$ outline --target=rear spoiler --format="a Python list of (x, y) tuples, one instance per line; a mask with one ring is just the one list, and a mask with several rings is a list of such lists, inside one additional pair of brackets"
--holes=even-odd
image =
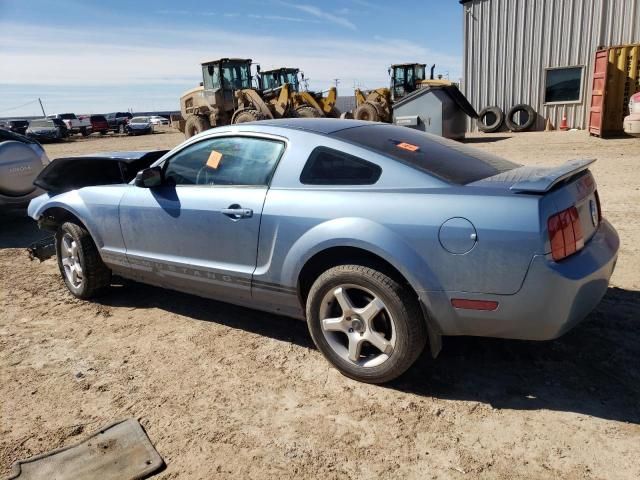
[(511, 186), (510, 190), (517, 192), (544, 193), (549, 191), (556, 185), (566, 179), (580, 172), (585, 170), (597, 160), (595, 159), (578, 159), (574, 160), (570, 160), (563, 164), (557, 167), (546, 168), (542, 168), (532, 176), (524, 180), (518, 181)]

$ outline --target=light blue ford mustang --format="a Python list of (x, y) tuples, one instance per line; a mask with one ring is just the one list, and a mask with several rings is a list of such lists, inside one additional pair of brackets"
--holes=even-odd
[(571, 161), (555, 168), (523, 167), (464, 145), (407, 128), (378, 123), (325, 119), (287, 119), (222, 127), (202, 132), (169, 152), (108, 154), (96, 157), (125, 162), (159, 158), (128, 183), (94, 186), (108, 181), (89, 174), (93, 186), (82, 187), (82, 173), (65, 183), (66, 176), (55, 172), (57, 159), (41, 176), (40, 186), (50, 185), (48, 193), (31, 201), (29, 213), (44, 228), (55, 230), (58, 262), (66, 285), (76, 297), (88, 298), (109, 286), (112, 274), (156, 285), (306, 320), (316, 346), (346, 376), (378, 384), (399, 376), (416, 360), (428, 342), (432, 355), (439, 353), (442, 335), (469, 335), (538, 340), (556, 338), (586, 316), (602, 299), (615, 265), (619, 244), (616, 231), (601, 215), (597, 190), (586, 160)]

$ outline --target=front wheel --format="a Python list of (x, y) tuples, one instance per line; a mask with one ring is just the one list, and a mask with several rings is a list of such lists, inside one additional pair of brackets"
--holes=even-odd
[(56, 233), (56, 252), (59, 268), (66, 286), (73, 295), (82, 299), (91, 298), (111, 284), (111, 270), (103, 263), (96, 246), (87, 230), (74, 222), (64, 222)]
[(425, 345), (427, 337), (425, 321), (415, 296), (409, 293), (409, 289), (382, 272), (361, 265), (341, 265), (328, 270), (318, 277), (311, 288), (307, 300), (306, 311), (308, 326), (315, 344), (328, 360), (343, 374), (356, 380), (371, 383), (383, 383), (394, 379), (406, 371), (420, 355)]

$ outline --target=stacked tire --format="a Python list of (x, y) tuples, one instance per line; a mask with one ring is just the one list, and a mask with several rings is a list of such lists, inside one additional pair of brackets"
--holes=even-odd
[(492, 133), (497, 131), (502, 127), (503, 123), (506, 124), (508, 130), (515, 132), (520, 132), (528, 130), (533, 126), (536, 120), (536, 113), (531, 106), (524, 104), (518, 104), (510, 109), (506, 116), (498, 106), (492, 106), (486, 107), (479, 112), (477, 123), (479, 132)]

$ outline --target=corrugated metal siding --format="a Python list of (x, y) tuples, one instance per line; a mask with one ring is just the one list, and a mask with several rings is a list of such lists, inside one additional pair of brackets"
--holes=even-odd
[[(463, 79), (462, 90), (477, 111), (487, 106), (498, 105), (505, 113), (516, 104), (525, 103), (531, 105), (538, 114), (537, 129), (543, 129), (548, 116), (554, 126), (558, 126), (566, 109), (569, 128), (586, 128), (594, 54), (599, 47), (640, 42), (640, 0), (472, 0), (463, 4), (464, 52)], [(584, 65), (581, 102), (562, 105), (544, 105), (545, 68), (550, 67), (562, 67)], [(476, 131), (476, 122), (469, 120), (468, 128)]]

